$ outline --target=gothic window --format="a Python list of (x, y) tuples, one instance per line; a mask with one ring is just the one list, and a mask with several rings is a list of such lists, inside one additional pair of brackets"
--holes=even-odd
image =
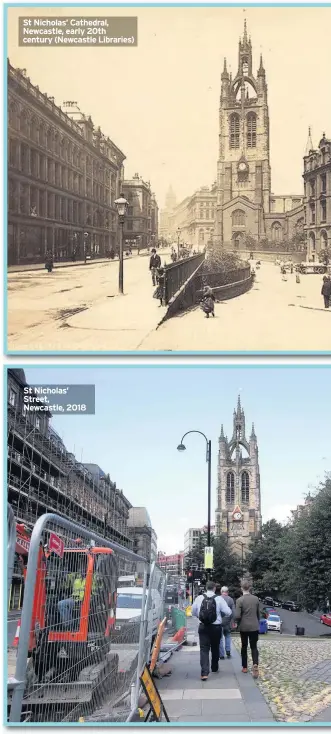
[(12, 101), (9, 106), (9, 126), (15, 128), (19, 127), (18, 126), (18, 110), (16, 104)]
[(282, 240), (282, 227), (280, 223), (278, 222), (274, 222), (272, 225), (272, 240), (276, 242), (278, 242)]
[(327, 182), (326, 173), (325, 173), (321, 175), (321, 193), (326, 193), (327, 187)]
[(230, 148), (234, 149), (239, 148), (240, 142), (240, 119), (238, 114), (235, 113), (230, 116)]
[(247, 147), (250, 148), (255, 148), (256, 146), (256, 117), (255, 113), (249, 113), (247, 116)]
[(232, 472), (228, 472), (227, 476), (226, 489), (226, 502), (230, 504), (233, 504), (235, 499), (235, 480), (234, 473)]
[(242, 503), (244, 503), (248, 504), (249, 502), (249, 477), (248, 472), (244, 471), (241, 476), (241, 499)]
[(235, 226), (244, 226), (245, 224), (245, 213), (243, 210), (237, 209), (239, 210), (235, 210), (232, 214), (232, 225)]
[(296, 231), (298, 234), (302, 234), (304, 229), (304, 220), (305, 219), (301, 218), (297, 221), (296, 226)]

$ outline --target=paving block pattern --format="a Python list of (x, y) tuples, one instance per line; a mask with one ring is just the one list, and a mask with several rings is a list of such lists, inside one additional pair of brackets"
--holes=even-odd
[[(331, 703), (331, 639), (306, 639), (293, 637), (273, 640), (262, 638), (259, 643), (260, 659), (260, 676), (257, 682), (259, 688), (269, 705), (277, 721), (284, 722), (307, 722), (316, 719)], [(234, 644), (239, 652), (240, 648), (240, 639), (235, 639)]]

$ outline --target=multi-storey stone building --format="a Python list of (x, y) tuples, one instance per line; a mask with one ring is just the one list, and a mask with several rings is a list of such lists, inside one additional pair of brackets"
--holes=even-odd
[(15, 69), (8, 63), (8, 265), (43, 262), (47, 251), (53, 251), (54, 260), (83, 259), (85, 255), (92, 257), (104, 257), (117, 246), (118, 217), (114, 202), (122, 189), (124, 154), (99, 128), (95, 128), (91, 118), (82, 114), (73, 102), (65, 103), (64, 109), (56, 105), (53, 98), (42, 92), (28, 78), (25, 70)]
[[(123, 493), (103, 470), (98, 465), (81, 463), (68, 451), (63, 442), (51, 425), (51, 415), (48, 411), (29, 413), (23, 409), (24, 390), (27, 386), (24, 370), (8, 369), (8, 394), (7, 398), (8, 420), (8, 501), (12, 507), (17, 523), (23, 523), (32, 529), (37, 519), (44, 513), (54, 512), (69, 519), (130, 549), (133, 549), (133, 536), (128, 527), (129, 512), (131, 505)], [(20, 567), (15, 563), (11, 597), (11, 607), (18, 607), (22, 592), (22, 580)], [(124, 573), (125, 564), (120, 561)]]
[(305, 230), (307, 238), (308, 250), (309, 257), (313, 260), (318, 260), (319, 253), (330, 251), (331, 247), (331, 139), (327, 139), (324, 132), (317, 149), (314, 149), (310, 133), (307, 149), (307, 153), (304, 159), (304, 172), (303, 176), (304, 180), (305, 198)]
[(222, 424), (219, 442), (217, 504), (215, 519), (215, 536), (225, 535), (232, 550), (244, 557), (251, 539), (257, 536), (261, 531), (262, 524), (261, 511), (260, 476), (257, 439), (253, 425), (249, 439), (246, 438), (245, 423), (245, 415), (238, 397), (238, 404), (233, 416), (233, 432), (230, 440), (225, 436)]
[(124, 222), (124, 237), (126, 246), (134, 247), (141, 249), (152, 247), (158, 243), (158, 208), (155, 195), (151, 190), (150, 182), (146, 182), (136, 173), (131, 180), (124, 180), (122, 187), (123, 193), (128, 202), (128, 208)]

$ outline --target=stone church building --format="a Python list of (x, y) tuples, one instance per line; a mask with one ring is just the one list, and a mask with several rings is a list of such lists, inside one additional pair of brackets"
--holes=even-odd
[(228, 71), (225, 58), (221, 79), (221, 89), (219, 123), (219, 155), (217, 171), (217, 196), (216, 217), (214, 237), (216, 241), (234, 249), (243, 246), (244, 236), (250, 234), (258, 241), (265, 239), (276, 242), (291, 239), (296, 233), (303, 232), (304, 218), (303, 193), (295, 196), (285, 194), (275, 196), (272, 192), (271, 181), (268, 88), (261, 54), (257, 74), (253, 74), (253, 57), (251, 40), (247, 35), (246, 20), (243, 37), (239, 40), (238, 59), (238, 70), (234, 79)]
[(233, 551), (244, 558), (250, 541), (260, 533), (262, 525), (260, 485), (260, 476), (257, 439), (253, 424), (250, 436), (246, 439), (245, 416), (239, 397), (237, 407), (233, 415), (233, 432), (230, 440), (225, 436), (222, 424), (219, 440), (217, 503), (215, 518), (215, 536), (226, 535), (229, 544)]

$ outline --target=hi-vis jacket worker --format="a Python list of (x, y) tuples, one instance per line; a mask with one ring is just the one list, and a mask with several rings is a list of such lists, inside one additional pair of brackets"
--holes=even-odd
[(67, 579), (67, 586), (72, 587), (71, 596), (58, 602), (58, 611), (62, 623), (67, 623), (71, 621), (73, 613), (74, 606), (76, 602), (82, 602), (84, 598), (86, 582), (86, 578), (79, 571), (78, 574), (72, 573), (68, 574)]

